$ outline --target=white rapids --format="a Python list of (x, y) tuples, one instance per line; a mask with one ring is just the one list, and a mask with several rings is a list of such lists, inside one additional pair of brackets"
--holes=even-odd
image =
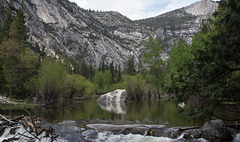
[(98, 139), (94, 140), (97, 142), (173, 142), (174, 140), (169, 138), (161, 137), (144, 136), (139, 134), (131, 134), (125, 135), (121, 134), (119, 135), (115, 135), (111, 133), (105, 132), (102, 132), (98, 133)]

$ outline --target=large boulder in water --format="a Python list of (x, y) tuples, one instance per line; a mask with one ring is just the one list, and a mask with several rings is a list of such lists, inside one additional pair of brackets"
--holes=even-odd
[(127, 94), (125, 89), (121, 90), (122, 89), (118, 89), (112, 92), (107, 93), (102, 95), (98, 98), (97, 102), (125, 102), (127, 97)]
[(127, 108), (125, 102), (127, 97), (127, 93), (125, 89), (123, 90), (118, 89), (118, 90), (101, 95), (97, 100), (98, 105), (103, 109), (109, 111), (119, 114), (125, 114), (127, 110)]
[(228, 140), (232, 138), (231, 134), (227, 128), (222, 120), (218, 119), (219, 120), (212, 120), (208, 122), (205, 123), (202, 129), (203, 130), (202, 134), (203, 138), (210, 141), (219, 142)]

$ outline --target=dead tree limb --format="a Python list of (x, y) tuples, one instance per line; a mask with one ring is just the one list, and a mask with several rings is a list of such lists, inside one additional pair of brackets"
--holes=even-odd
[(30, 120), (33, 126), (34, 131), (35, 129), (35, 133), (38, 137), (38, 133), (36, 125), (34, 121), (30, 112), (26, 110), (28, 113), (30, 117)]
[(4, 116), (0, 114), (0, 117), (4, 119), (6, 121), (10, 123), (16, 123), (8, 119)]

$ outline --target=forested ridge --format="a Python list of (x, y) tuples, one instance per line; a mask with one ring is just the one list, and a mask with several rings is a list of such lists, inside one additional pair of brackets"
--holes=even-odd
[(28, 41), (28, 36), (26, 30), (23, 7), (13, 11), (10, 6), (3, 24), (0, 29), (0, 59), (1, 63), (0, 68), (0, 82), (1, 94), (5, 94), (13, 98), (25, 98), (31, 99), (36, 97), (40, 103), (48, 106), (60, 101), (71, 99), (78, 97), (90, 97), (95, 94), (101, 94), (118, 89), (126, 89), (128, 95), (128, 99), (138, 101), (144, 99), (160, 98), (164, 95), (171, 95), (179, 102), (184, 102), (190, 104), (196, 108), (190, 115), (203, 118), (219, 117), (216, 113), (219, 108), (232, 111), (234, 107), (236, 112), (239, 108), (240, 94), (240, 50), (239, 46), (240, 38), (239, 28), (240, 22), (240, 3), (238, 0), (220, 1), (218, 10), (208, 19), (203, 21), (201, 29), (194, 37), (191, 45), (181, 40), (175, 43), (171, 49), (168, 60), (162, 60), (162, 55), (165, 54), (161, 39), (152, 34), (144, 44), (145, 48), (140, 61), (145, 65), (139, 70), (136, 70), (134, 58), (131, 55), (122, 70), (118, 64), (107, 64), (103, 57), (98, 68), (94, 68), (83, 61), (80, 63), (70, 64), (66, 58), (60, 57), (59, 59), (48, 57), (44, 54), (39, 54), (32, 51), (33, 47)]

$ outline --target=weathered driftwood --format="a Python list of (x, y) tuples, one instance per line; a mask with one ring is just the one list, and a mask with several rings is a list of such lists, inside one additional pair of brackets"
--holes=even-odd
[(16, 123), (8, 119), (4, 116), (0, 114), (0, 117), (5, 121), (9, 123)]
[[(10, 133), (14, 134), (15, 134), (13, 137), (12, 137), (8, 139), (4, 140), (5, 141), (19, 140), (20, 138), (24, 139), (23, 138), (27, 139), (31, 141), (38, 140), (40, 141), (41, 140), (40, 135), (44, 132), (46, 132), (44, 137), (48, 137), (52, 140), (51, 141), (59, 137), (54, 134), (54, 130), (52, 127), (52, 125), (47, 129), (41, 126), (40, 121), (40, 119), (36, 117), (34, 117), (27, 111), (29, 114), (29, 116), (23, 116), (25, 115), (18, 116), (12, 119), (6, 117), (0, 114), (0, 120), (2, 121), (0, 124), (0, 128), (5, 128), (9, 127), (11, 128)], [(16, 134), (14, 133), (16, 133), (16, 129), (21, 128), (15, 126), (22, 126), (25, 130), (25, 132)], [(4, 131), (6, 130), (4, 129), (0, 129)]]

